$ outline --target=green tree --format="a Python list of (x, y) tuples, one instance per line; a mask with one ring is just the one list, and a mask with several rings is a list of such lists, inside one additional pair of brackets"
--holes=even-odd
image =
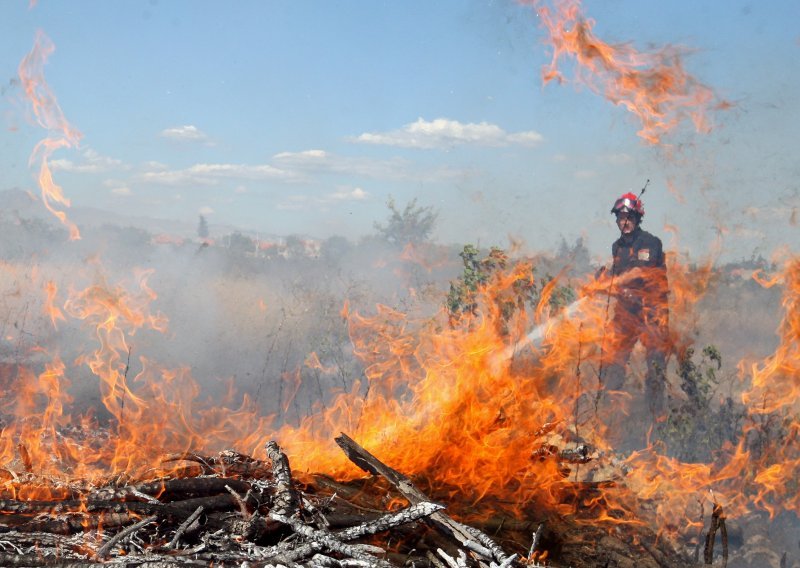
[(256, 247), (255, 242), (253, 239), (237, 231), (229, 235), (228, 240), (228, 249), (233, 253), (239, 255), (249, 254), (254, 252)]
[(374, 226), (381, 238), (394, 245), (402, 247), (409, 243), (416, 244), (426, 241), (430, 238), (438, 219), (438, 213), (430, 206), (418, 206), (416, 198), (412, 200), (401, 211), (391, 196), (387, 202), (390, 214), (385, 224), (375, 223)]
[(320, 253), (321, 258), (330, 263), (340, 262), (353, 248), (352, 244), (343, 236), (334, 235), (322, 242)]
[(304, 240), (300, 235), (294, 234), (289, 234), (285, 240), (285, 249), (289, 257), (294, 258), (301, 258), (306, 256), (306, 249)]
[(206, 218), (202, 215), (200, 215), (198, 224), (197, 233), (200, 239), (204, 239), (208, 238), (209, 234), (209, 230)]
[(743, 421), (746, 414), (743, 408), (728, 397), (717, 406), (712, 403), (716, 388), (720, 381), (718, 374), (722, 368), (722, 358), (718, 349), (711, 344), (702, 350), (699, 363), (695, 361), (695, 349), (690, 347), (679, 355), (677, 372), (681, 380), (680, 387), (686, 398), (676, 402), (665, 422), (658, 425), (656, 433), (667, 446), (668, 454), (686, 462), (707, 462), (713, 458), (715, 452), (722, 450), (727, 444), (734, 445), (741, 435)]

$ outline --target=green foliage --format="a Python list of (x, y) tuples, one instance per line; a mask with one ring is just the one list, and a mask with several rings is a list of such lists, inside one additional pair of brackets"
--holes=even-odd
[(332, 236), (321, 243), (320, 255), (322, 259), (329, 263), (333, 263), (341, 261), (353, 248), (353, 246), (345, 237), (339, 236)]
[(306, 256), (305, 242), (301, 236), (296, 234), (289, 234), (285, 240), (285, 250), (290, 258), (302, 258)]
[(431, 207), (418, 206), (416, 198), (409, 202), (402, 211), (397, 208), (394, 199), (390, 197), (387, 203), (390, 214), (385, 224), (374, 223), (374, 226), (381, 238), (387, 242), (400, 247), (410, 243), (415, 244), (427, 241), (434, 230), (439, 214)]
[(206, 218), (202, 215), (200, 215), (198, 225), (197, 232), (199, 239), (204, 239), (208, 238), (209, 234), (209, 230), (208, 225)]
[(799, 418), (795, 413), (785, 412), (771, 412), (767, 413), (759, 412), (751, 413), (747, 418), (748, 422), (746, 446), (753, 459), (766, 463), (783, 462), (787, 458), (783, 455), (783, 450), (787, 445), (786, 441), (796, 429), (795, 425)]
[(715, 346), (706, 346), (703, 350), (700, 366), (693, 361), (694, 349), (690, 347), (679, 361), (679, 375), (682, 381), (681, 387), (688, 397), (688, 403), (699, 409), (707, 408), (710, 400), (710, 395), (715, 385), (719, 382), (716, 374), (721, 368), (722, 362), (720, 353)]
[(252, 254), (255, 250), (255, 241), (251, 238), (237, 231), (228, 236), (228, 248), (231, 253), (238, 255)]
[[(549, 274), (537, 280), (534, 267), (528, 262), (510, 262), (506, 252), (499, 248), (493, 246), (487, 255), (481, 258), (479, 249), (468, 243), (459, 254), (463, 263), (463, 272), (455, 281), (451, 281), (446, 304), (452, 325), (464, 315), (476, 315), (482, 298), (493, 305), (499, 315), (500, 331), (507, 332), (506, 325), (515, 314), (526, 312), (527, 308), (535, 309), (540, 300), (542, 291), (553, 279)], [(575, 292), (569, 286), (557, 286), (551, 293), (549, 303), (553, 310), (575, 300)]]
[(102, 229), (110, 243), (130, 248), (137, 247), (143, 248), (149, 247), (153, 237), (148, 231), (134, 226), (122, 227), (111, 225), (104, 225)]
[[(473, 245), (467, 244), (459, 255), (462, 260), (464, 268), (462, 273), (455, 282), (451, 281), (446, 303), (447, 308), (452, 318), (457, 318), (462, 314), (476, 314), (478, 306), (478, 299), (479, 291), (489, 283), (491, 278), (507, 267), (508, 259), (504, 251), (496, 247), (492, 247), (488, 255), (483, 258), (479, 258), (480, 250)], [(537, 294), (535, 288), (536, 283), (531, 272), (530, 281), (533, 293)], [(526, 288), (525, 284), (520, 284), (521, 292)]]
[(669, 454), (683, 461), (692, 462), (707, 462), (728, 443), (735, 444), (741, 432), (745, 411), (728, 396), (717, 408), (713, 404), (713, 396), (720, 379), (718, 374), (722, 367), (722, 358), (718, 349), (713, 345), (703, 348), (699, 362), (695, 362), (695, 349), (687, 348), (678, 361), (678, 374), (681, 380), (681, 387), (687, 398), (671, 408), (668, 418), (659, 428), (660, 437), (667, 447)]
[[(570, 285), (557, 285), (552, 291), (549, 299), (549, 303), (551, 310), (555, 310), (573, 303), (577, 298), (575, 291)], [(554, 280), (553, 276), (547, 273), (540, 281), (541, 287), (545, 286)]]

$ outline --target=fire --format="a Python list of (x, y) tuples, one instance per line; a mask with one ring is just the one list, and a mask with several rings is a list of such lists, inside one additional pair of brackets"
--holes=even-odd
[[(627, 456), (616, 451), (636, 413), (636, 393), (599, 393), (597, 372), (608, 352), (608, 280), (588, 278), (578, 284), (578, 310), (552, 305), (554, 282), (543, 288), (536, 309), (508, 311), (508, 303), (530, 270), (521, 264), (499, 273), (478, 291), (477, 310), (454, 322), (445, 311), (422, 320), (382, 305), (371, 316), (344, 309), (354, 350), (362, 361), (367, 384), (356, 384), (301, 421), (275, 428), (248, 397), (237, 397), (232, 389), (225, 398), (206, 401), (189, 368), (168, 369), (136, 352), (132, 341), (141, 334), (165, 334), (168, 320), (152, 307), (158, 296), (148, 283), (153, 271), (142, 271), (130, 282), (98, 281), (70, 292), (62, 303), (54, 282), (45, 279), (43, 316), (61, 326), (76, 325), (90, 336), (91, 349), (69, 365), (53, 352), (40, 372), (23, 368), (5, 387), (18, 395), (3, 401), (3, 415), (12, 419), (0, 435), (2, 466), (27, 472), (27, 481), (3, 480), (5, 491), (20, 498), (60, 497), (64, 491), (51, 480), (70, 481), (122, 474), (147, 477), (170, 470), (157, 462), (163, 452), (208, 452), (230, 447), (257, 452), (269, 438), (280, 439), (297, 470), (329, 472), (345, 478), (361, 475), (331, 441), (341, 430), (351, 434), (388, 464), (427, 485), (432, 492), (461, 495), (457, 502), (473, 505), (471, 515), (500, 509), (521, 516), (549, 511), (611, 526), (647, 523), (669, 533), (696, 534), (699, 512), (718, 502), (730, 516), (761, 509), (772, 514), (799, 508), (794, 483), (800, 468), (796, 421), (800, 363), (797, 316), (800, 291), (800, 261), (788, 264), (781, 278), (786, 291), (782, 344), (772, 357), (741, 371), (751, 385), (743, 397), (751, 416), (739, 442), (722, 447), (710, 463), (686, 463), (671, 457), (657, 441)], [(676, 331), (689, 326), (691, 307), (705, 291), (711, 267), (689, 270), (673, 254), (667, 259), (672, 287), (671, 308)], [(96, 379), (103, 407), (76, 416), (70, 387), (81, 375)], [(287, 373), (276, 387), (285, 416), (294, 405), (302, 376), (298, 370)], [(752, 441), (766, 432), (767, 424), (782, 435), (760, 446)], [(306, 368), (328, 371), (313, 352), (305, 360)], [(532, 329), (543, 329), (535, 341), (519, 342)]]
[(54, 50), (54, 45), (41, 30), (36, 36), (34, 47), (23, 59), (19, 66), (18, 73), (27, 98), (30, 102), (37, 124), (49, 132), (49, 136), (40, 141), (33, 150), (29, 162), (32, 167), (38, 165), (38, 182), (41, 189), (41, 196), (45, 207), (69, 229), (71, 241), (81, 238), (78, 227), (68, 219), (65, 212), (57, 208), (57, 203), (69, 208), (70, 200), (66, 198), (61, 187), (54, 182), (48, 160), (57, 149), (77, 146), (81, 138), (81, 133), (72, 127), (65, 117), (54, 95), (45, 80), (43, 67)]
[[(331, 470), (342, 476), (358, 474), (325, 440), (339, 431), (352, 432), (366, 448), (374, 448), (393, 467), (436, 484), (438, 489), (460, 494), (462, 502), (485, 503), (487, 510), (503, 509), (522, 516), (540, 508), (609, 525), (647, 523), (667, 533), (697, 534), (700, 513), (720, 504), (729, 516), (756, 510), (798, 510), (793, 486), (800, 466), (796, 448), (797, 427), (792, 424), (781, 448), (754, 453), (751, 428), (744, 431), (738, 443), (723, 445), (710, 463), (689, 463), (670, 457), (660, 441), (626, 456), (622, 468), (607, 460), (630, 428), (635, 396), (616, 392), (599, 398), (596, 371), (606, 354), (603, 345), (608, 343), (607, 281), (587, 280), (580, 288), (578, 310), (560, 315), (549, 307), (546, 293), (533, 314), (517, 314), (518, 321), (495, 325), (502, 314), (493, 307), (519, 276), (512, 273), (482, 289), (481, 311), (468, 321), (452, 327), (444, 313), (433, 319), (413, 321), (404, 314), (381, 305), (373, 316), (348, 313), (352, 343), (364, 363), (369, 387), (341, 395), (326, 411), (305, 421), (299, 428), (285, 426), (279, 435), (297, 454), (292, 458), (301, 467)], [(713, 275), (711, 264), (690, 270), (670, 254), (671, 308), (675, 333), (691, 328), (692, 307), (706, 290)], [(793, 317), (787, 319), (788, 338), (776, 356), (752, 374), (756, 385), (800, 366), (796, 357), (797, 331)], [(770, 387), (766, 405), (760, 391), (759, 412), (796, 411), (797, 387), (794, 380)], [(588, 446), (595, 463), (566, 467), (557, 460), (558, 448), (573, 449), (579, 442)], [(520, 334), (538, 322), (545, 330), (540, 338), (509, 350)], [(788, 313), (798, 313), (794, 303), (800, 291), (800, 263), (796, 265)], [(594, 497), (582, 492), (580, 481), (605, 480), (596, 486)], [(512, 354), (505, 365), (497, 365), (498, 353)], [(787, 370), (786, 361), (791, 355), (793, 363)]]
[(335, 366), (324, 366), (320, 360), (316, 352), (311, 352), (304, 361), (304, 365), (309, 368), (317, 370), (325, 374), (334, 374), (337, 370)]
[[(46, 354), (49, 359), (40, 373), (21, 366), (13, 376), (2, 377), (4, 390), (15, 394), (2, 400), (2, 414), (10, 421), (0, 432), (0, 464), (29, 473), (30, 479), (11, 479), (1, 482), (5, 491), (19, 498), (60, 498), (64, 492), (59, 483), (93, 479), (122, 474), (133, 477), (148, 471), (150, 476), (157, 475), (159, 458), (164, 452), (181, 452), (190, 448), (213, 451), (239, 444), (254, 448), (269, 429), (270, 419), (259, 416), (254, 404), (246, 397), (240, 399), (232, 390), (222, 399), (200, 402), (200, 388), (187, 368), (167, 369), (141, 355), (131, 360), (132, 348), (131, 339), (142, 333), (164, 334), (167, 329), (167, 318), (149, 307), (158, 297), (147, 282), (153, 271), (144, 271), (136, 275), (134, 286), (124, 283), (110, 284), (102, 280), (79, 290), (71, 290), (62, 306), (57, 305), (58, 289), (51, 280), (42, 288), (46, 297), (44, 315), (53, 322), (58, 320), (68, 325), (81, 327), (97, 346), (68, 365), (55, 353)], [(103, 406), (79, 416), (72, 410), (73, 399), (69, 392), (76, 376), (85, 378), (87, 374), (97, 380)]]
[(560, 59), (567, 57), (574, 58), (576, 65), (576, 80), (605, 97), (613, 103), (624, 107), (638, 118), (642, 126), (637, 134), (650, 144), (658, 144), (665, 135), (687, 119), (691, 121), (698, 132), (708, 132), (711, 128), (708, 115), (711, 110), (729, 108), (730, 103), (719, 100), (711, 89), (698, 81), (685, 69), (683, 59), (686, 49), (668, 46), (653, 52), (641, 52), (627, 44), (608, 44), (593, 34), (594, 21), (583, 15), (579, 0), (557, 0), (553, 10), (540, 0), (521, 0), (535, 6), (542, 22), (549, 34), (548, 41), (553, 50), (551, 62), (541, 71), (544, 84), (554, 81), (562, 82), (566, 80), (559, 67)]
[(60, 308), (55, 305), (55, 299), (58, 292), (56, 284), (52, 281), (48, 281), (45, 285), (46, 301), (43, 309), (45, 314), (48, 315), (54, 328), (57, 328), (57, 321), (66, 321), (66, 318)]

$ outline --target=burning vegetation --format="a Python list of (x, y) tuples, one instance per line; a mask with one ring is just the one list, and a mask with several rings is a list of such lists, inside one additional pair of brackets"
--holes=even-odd
[[(789, 385), (794, 381), (796, 326), (792, 324), (800, 273), (796, 261), (788, 262), (781, 276), (785, 315), (776, 352), (731, 374), (717, 348), (680, 347), (671, 368), (668, 419), (651, 424), (638, 387), (601, 397), (596, 374), (606, 355), (608, 289), (602, 281), (575, 271), (544, 270), (548, 259), (512, 259), (497, 249), (485, 255), (469, 246), (461, 252), (461, 273), (450, 264), (450, 294), (408, 297), (405, 310), (353, 295), (343, 311), (305, 294), (324, 333), (326, 317), (343, 324), (350, 352), (271, 346), (265, 366), (283, 358), (286, 371), (274, 370), (237, 392), (146, 356), (149, 347), (173, 341), (166, 316), (158, 311), (157, 271), (142, 271), (128, 283), (97, 280), (84, 288), (62, 291), (49, 261), (27, 269), (33, 288), (23, 286), (18, 261), (3, 265), (6, 284), (18, 283), (20, 295), (8, 297), (4, 351), (2, 415), (3, 565), (91, 564), (158, 565), (381, 564), (466, 565), (676, 566), (713, 558), (715, 548), (741, 561), (743, 532), (763, 515), (774, 520), (796, 509), (796, 410)], [(687, 267), (670, 258), (672, 328), (677, 332), (697, 324), (696, 304), (710, 290), (750, 288), (750, 294), (772, 294), (778, 290), (723, 275), (719, 269)], [(392, 267), (419, 279), (419, 265), (396, 247)], [(253, 281), (258, 263), (270, 270), (289, 261), (239, 257)], [(297, 259), (286, 273), (330, 268), (324, 259)], [(251, 307), (271, 319), (287, 309), (273, 297)], [(272, 333), (258, 332), (261, 346), (299, 321), (272, 321)], [(93, 409), (74, 397), (92, 384), (99, 396)], [(195, 246), (183, 245), (172, 253), (197, 258)], [(422, 243), (419, 250), (442, 256), (436, 246)], [(641, 359), (635, 359), (633, 381), (641, 379)], [(29, 342), (23, 330), (52, 340)], [(201, 289), (219, 286), (209, 272)], [(316, 272), (307, 272), (306, 281), (320, 281)]]

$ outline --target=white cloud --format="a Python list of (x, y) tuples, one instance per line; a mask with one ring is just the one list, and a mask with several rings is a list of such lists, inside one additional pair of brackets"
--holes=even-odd
[(755, 220), (762, 219), (784, 219), (793, 215), (795, 208), (791, 207), (777, 206), (760, 207), (754, 206), (750, 206), (743, 209), (743, 213), (747, 216)]
[(761, 230), (745, 227), (741, 225), (736, 225), (731, 232), (732, 235), (739, 238), (754, 239), (764, 239), (767, 235)]
[(53, 171), (59, 171), (77, 173), (99, 173), (117, 170), (124, 170), (130, 168), (120, 160), (101, 155), (95, 150), (88, 148), (81, 153), (80, 157), (80, 161), (74, 161), (67, 159), (56, 159), (49, 162), (50, 166)]
[(214, 209), (209, 206), (203, 206), (198, 210), (198, 214), (206, 216), (210, 215), (214, 213)]
[(161, 131), (160, 136), (167, 139), (180, 142), (197, 142), (210, 144), (210, 139), (207, 134), (206, 134), (193, 125), (185, 125), (183, 126), (168, 128)]
[(449, 148), (459, 145), (472, 145), (497, 147), (513, 145), (533, 146), (544, 140), (539, 133), (532, 131), (509, 133), (496, 125), (485, 122), (477, 123), (464, 123), (439, 117), (430, 122), (420, 118), (416, 122), (408, 124), (400, 129), (383, 133), (364, 133), (350, 140), (362, 143), (426, 149)]
[(299, 152), (282, 152), (274, 155), (273, 158), (277, 160), (300, 162), (315, 163), (324, 160), (330, 156), (330, 154), (324, 150), (312, 149)]
[(120, 196), (126, 197), (132, 195), (131, 189), (127, 186), (119, 186), (113, 187), (110, 191), (114, 194)]
[(290, 195), (285, 197), (283, 201), (277, 204), (276, 207), (278, 210), (291, 211), (295, 211), (307, 209), (309, 204), (310, 199), (304, 195)]
[(626, 153), (617, 153), (615, 154), (610, 154), (603, 156), (601, 156), (601, 160), (613, 165), (625, 165), (630, 163), (633, 161), (633, 157)]
[(165, 171), (169, 169), (168, 165), (161, 162), (155, 161), (147, 161), (142, 164), (144, 169), (150, 171)]
[(438, 180), (462, 177), (468, 173), (463, 170), (454, 170), (445, 166), (440, 166), (433, 169), (427, 168), (422, 168), (417, 164), (403, 158), (394, 158), (381, 160), (371, 158), (342, 156), (321, 150), (308, 150), (300, 152), (284, 152), (273, 155), (273, 160), (282, 167), (300, 173), (335, 174), (367, 177), (377, 179), (410, 180)]
[(259, 181), (268, 180), (284, 181), (288, 182), (298, 181), (299, 177), (291, 172), (277, 168), (267, 164), (259, 165), (231, 164), (196, 164), (187, 168), (179, 170), (161, 170), (149, 171), (139, 174), (138, 179), (143, 182), (177, 186), (184, 185), (215, 185), (225, 180), (234, 179), (243, 179)]
[(345, 188), (340, 189), (328, 196), (331, 200), (340, 201), (361, 201), (367, 199), (369, 196), (368, 192), (359, 187), (356, 187), (351, 189)]
[(302, 194), (294, 194), (285, 196), (281, 202), (276, 205), (279, 210), (293, 211), (319, 209), (329, 209), (341, 204), (363, 201), (369, 199), (370, 194), (361, 187), (354, 187), (349, 186), (337, 188), (334, 192), (321, 196), (314, 196)]

